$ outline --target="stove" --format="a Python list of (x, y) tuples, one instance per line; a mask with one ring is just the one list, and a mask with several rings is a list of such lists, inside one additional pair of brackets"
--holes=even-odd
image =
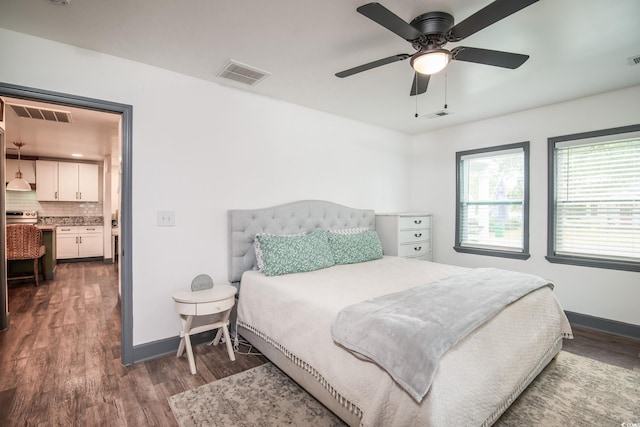
[(37, 224), (38, 220), (38, 215), (37, 211), (6, 211), (6, 225), (17, 224)]

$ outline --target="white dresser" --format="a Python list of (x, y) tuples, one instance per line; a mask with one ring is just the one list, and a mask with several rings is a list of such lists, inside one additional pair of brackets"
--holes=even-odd
[(432, 261), (431, 229), (432, 221), (432, 215), (427, 213), (395, 213), (391, 214), (376, 214), (376, 229), (381, 241), (384, 255), (390, 255)]

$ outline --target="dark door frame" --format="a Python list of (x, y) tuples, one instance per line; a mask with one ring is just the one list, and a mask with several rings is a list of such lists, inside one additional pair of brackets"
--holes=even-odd
[[(0, 82), (0, 96), (4, 96), (31, 100), (119, 114), (122, 116), (121, 141), (122, 168), (121, 197), (120, 251), (119, 255), (120, 269), (121, 295), (120, 301), (121, 307), (121, 360), (124, 365), (134, 364), (133, 345), (132, 266), (132, 168), (132, 120), (133, 106), (125, 104), (32, 88)], [(5, 227), (2, 227), (2, 246), (6, 245)], [(6, 280), (0, 284), (6, 290), (7, 285)], [(4, 318), (7, 313), (0, 313)]]

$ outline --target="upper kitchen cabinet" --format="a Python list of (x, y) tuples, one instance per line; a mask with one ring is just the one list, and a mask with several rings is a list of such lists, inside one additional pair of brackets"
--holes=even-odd
[(98, 165), (94, 164), (76, 163), (59, 162), (58, 167), (58, 189), (60, 201), (82, 201), (97, 202), (99, 190), (98, 181)]
[(39, 201), (58, 201), (58, 162), (52, 161), (44, 161), (38, 160), (36, 163), (36, 199)]
[(99, 169), (97, 164), (62, 162), (39, 160), (36, 163), (36, 198), (40, 201), (80, 201), (97, 202), (99, 198)]

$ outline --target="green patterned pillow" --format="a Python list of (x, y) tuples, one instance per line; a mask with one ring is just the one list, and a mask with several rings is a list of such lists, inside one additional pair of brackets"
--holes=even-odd
[(363, 262), (383, 258), (383, 253), (381, 243), (377, 231), (370, 230), (354, 234), (347, 234), (329, 233), (328, 238), (330, 246), (333, 252), (333, 256), (336, 264), (349, 264)]
[(328, 242), (327, 233), (323, 231), (317, 231), (303, 235), (289, 235), (259, 234), (255, 236), (260, 245), (264, 266), (264, 275), (273, 276), (301, 272), (311, 271), (335, 265), (332, 252)]

